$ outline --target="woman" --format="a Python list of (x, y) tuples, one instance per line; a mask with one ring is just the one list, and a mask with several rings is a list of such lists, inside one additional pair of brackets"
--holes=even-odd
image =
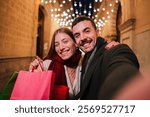
[[(64, 85), (69, 87), (69, 99), (74, 99), (75, 95), (77, 95), (80, 90), (80, 76), (81, 66), (80, 61), (81, 57), (81, 53), (77, 47), (72, 33), (68, 28), (60, 28), (54, 32), (52, 39), (51, 46), (49, 52), (47, 56), (43, 62), (38, 56), (30, 65), (30, 70), (35, 69), (34, 71), (51, 70), (53, 70), (55, 73), (55, 84), (58, 85)], [(36, 66), (36, 70), (35, 68)]]

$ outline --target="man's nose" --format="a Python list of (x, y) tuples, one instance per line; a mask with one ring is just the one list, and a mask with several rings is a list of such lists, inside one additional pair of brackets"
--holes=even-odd
[(86, 39), (86, 36), (83, 34), (82, 33), (80, 37), (81, 41), (82, 41)]

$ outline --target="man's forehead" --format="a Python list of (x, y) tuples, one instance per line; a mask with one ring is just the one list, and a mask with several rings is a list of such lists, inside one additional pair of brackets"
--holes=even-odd
[(87, 20), (83, 20), (85, 21), (82, 21), (78, 23), (74, 26), (73, 26), (72, 30), (73, 28), (73, 33), (80, 30), (84, 30), (85, 28), (90, 27), (92, 26), (91, 22)]
[(90, 24), (92, 23), (88, 20), (84, 20), (77, 23), (77, 24), (72, 27), (76, 27), (78, 25), (82, 25), (80, 24), (85, 25)]

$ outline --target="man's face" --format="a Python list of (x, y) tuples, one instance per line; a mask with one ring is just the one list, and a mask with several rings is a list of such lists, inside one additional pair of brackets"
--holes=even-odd
[(73, 34), (77, 44), (79, 48), (81, 48), (85, 53), (89, 52), (93, 50), (95, 46), (97, 37), (97, 30), (94, 29), (94, 27), (90, 21), (86, 20), (83, 20), (85, 21), (82, 21), (78, 23), (74, 26), (73, 26), (72, 30), (73, 28)]

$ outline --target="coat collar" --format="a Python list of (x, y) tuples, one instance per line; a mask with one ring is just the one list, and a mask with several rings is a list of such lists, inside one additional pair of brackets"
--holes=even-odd
[(89, 67), (88, 67), (83, 79), (84, 79), (83, 83), (81, 87), (81, 95), (80, 95), (82, 98), (82, 94), (83, 95), (86, 88), (87, 88), (90, 81), (90, 79), (91, 79), (97, 64), (97, 61), (100, 61), (101, 57), (100, 57), (103, 53), (105, 50), (105, 48), (104, 48), (107, 43), (106, 42), (103, 38), (99, 37), (97, 39), (96, 45), (96, 49), (97, 49), (91, 61), (92, 61), (89, 65)]

